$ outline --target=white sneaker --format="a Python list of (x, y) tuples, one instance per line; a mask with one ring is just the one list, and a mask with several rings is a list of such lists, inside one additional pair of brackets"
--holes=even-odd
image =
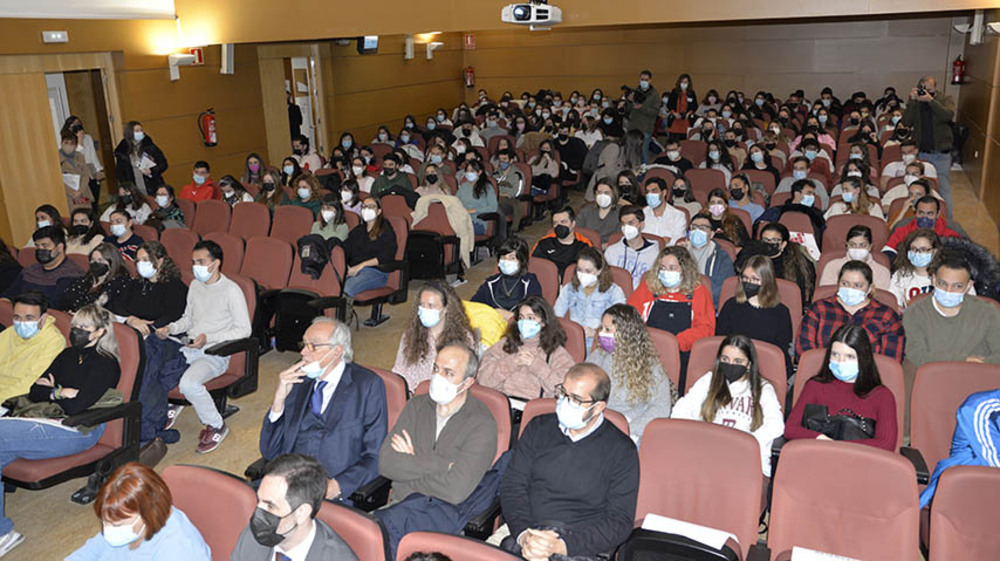
[(24, 536), (13, 530), (0, 538), (0, 558), (3, 557), (24, 541)]

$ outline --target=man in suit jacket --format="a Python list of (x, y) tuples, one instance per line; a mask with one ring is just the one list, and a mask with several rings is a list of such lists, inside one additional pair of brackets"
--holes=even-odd
[(324, 522), (315, 518), (323, 502), (327, 487), (325, 469), (315, 459), (298, 454), (286, 454), (276, 458), (268, 464), (265, 474), (257, 491), (258, 505), (248, 525), (242, 532), (231, 556), (231, 561), (318, 561), (322, 560), (357, 561), (358, 557), (346, 542)]
[(272, 459), (280, 455), (295, 452), (316, 458), (326, 470), (328, 480), (325, 498), (332, 500), (347, 498), (357, 489), (378, 476), (378, 454), (387, 431), (387, 413), (384, 383), (378, 375), (352, 362), (351, 332), (345, 324), (329, 318), (318, 317), (303, 335), (302, 360), (280, 374), (279, 381), (271, 408), (265, 417), (260, 439), (260, 451), (265, 459)]

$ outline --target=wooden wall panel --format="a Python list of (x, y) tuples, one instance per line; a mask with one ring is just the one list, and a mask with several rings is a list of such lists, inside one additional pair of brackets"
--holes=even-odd
[(259, 65), (260, 71), (260, 84), (264, 122), (266, 131), (267, 159), (270, 165), (280, 167), (282, 159), (290, 153), (290, 129), (288, 120), (287, 105), (284, 83), (284, 65), (282, 59), (278, 58), (260, 59)]

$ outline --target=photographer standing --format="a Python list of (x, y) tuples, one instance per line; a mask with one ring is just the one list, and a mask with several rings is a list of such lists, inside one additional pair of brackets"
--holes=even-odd
[(658, 92), (651, 84), (652, 72), (644, 69), (640, 74), (639, 86), (638, 90), (631, 90), (626, 93), (626, 101), (625, 114), (628, 120), (627, 126), (629, 131), (636, 130), (643, 134), (642, 157), (642, 164), (648, 164), (650, 159), (649, 146), (662, 101)]
[(917, 86), (909, 92), (909, 100), (902, 118), (902, 123), (912, 128), (912, 137), (919, 149), (918, 158), (932, 164), (937, 172), (938, 192), (946, 202), (949, 215), (953, 213), (953, 200), (949, 177), (952, 160), (951, 150), (953, 141), (951, 124), (953, 120), (955, 105), (951, 96), (937, 91), (935, 78), (931, 76), (923, 76)]

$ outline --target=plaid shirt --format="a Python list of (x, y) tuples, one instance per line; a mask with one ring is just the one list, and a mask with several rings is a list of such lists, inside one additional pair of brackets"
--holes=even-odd
[(868, 305), (857, 311), (853, 316), (844, 309), (835, 295), (827, 299), (816, 301), (806, 312), (803, 318), (797, 343), (797, 352), (799, 356), (812, 349), (826, 347), (834, 332), (843, 325), (851, 323), (864, 328), (872, 342), (873, 352), (886, 355), (902, 363), (904, 353), (905, 335), (900, 315), (889, 307), (875, 300), (871, 300)]

